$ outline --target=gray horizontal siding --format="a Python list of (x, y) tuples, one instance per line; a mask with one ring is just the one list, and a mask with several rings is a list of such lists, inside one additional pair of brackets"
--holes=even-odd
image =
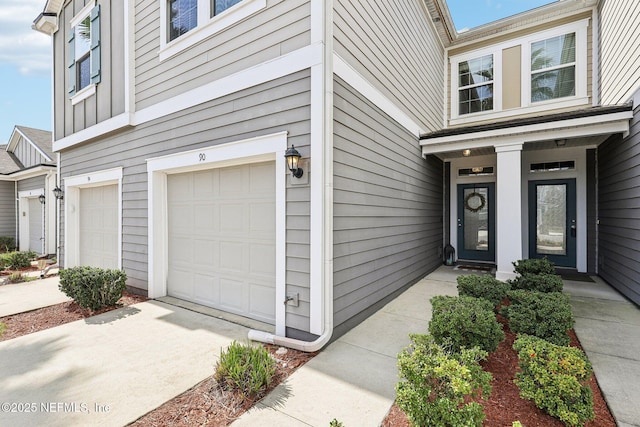
[(443, 71), (444, 63), (444, 50), (422, 2), (393, 0), (384, 2), (371, 0), (335, 0), (334, 5), (334, 50), (363, 76), (403, 110), (428, 132), (442, 128), (442, 121), (444, 81)]
[(208, 39), (160, 63), (158, 53), (160, 46), (160, 3), (156, 0), (143, 0), (136, 5), (135, 63), (136, 99), (136, 108), (140, 109), (250, 67), (293, 51), (310, 44), (310, 0), (269, 0), (265, 9), (236, 24), (217, 33)]
[(27, 191), (46, 188), (45, 187), (46, 176), (42, 175), (43, 176), (38, 176), (18, 181), (18, 192)]
[(96, 94), (72, 106), (68, 93), (69, 79), (67, 68), (68, 58), (67, 38), (70, 30), (70, 21), (87, 3), (94, 3), (93, 0), (73, 0), (66, 3), (59, 16), (60, 30), (55, 33), (53, 37), (54, 68), (53, 77), (54, 101), (54, 140), (58, 140), (120, 114), (125, 111), (125, 50), (124, 1), (101, 0), (97, 2), (101, 5), (100, 15), (101, 33), (101, 82), (96, 85)]
[(7, 236), (16, 238), (16, 204), (15, 183), (10, 181), (0, 181), (0, 236)]
[(640, 20), (640, 3), (636, 0), (605, 0), (600, 2), (599, 8), (600, 12), (600, 36), (600, 78), (601, 104), (606, 105), (623, 103), (629, 100), (635, 91), (640, 88), (640, 68), (637, 61), (640, 56), (640, 34), (637, 25)]
[[(293, 143), (303, 155), (308, 156), (310, 127), (309, 122), (310, 82), (309, 71), (305, 70), (259, 86), (253, 87), (145, 124), (124, 132), (63, 151), (60, 164), (62, 178), (117, 167), (123, 167), (123, 246), (122, 250), (123, 266), (129, 278), (129, 285), (147, 290), (148, 258), (148, 240), (147, 176), (146, 159), (282, 131), (288, 131), (289, 143)], [(309, 223), (308, 218), (298, 212), (308, 211), (309, 187), (294, 187), (287, 190), (288, 204), (294, 213), (287, 217), (287, 264), (291, 269), (287, 274), (287, 284), (301, 295), (301, 306), (296, 308), (288, 307), (287, 320), (288, 326), (308, 331), (308, 291)]]
[(418, 140), (341, 80), (336, 78), (334, 87), (334, 322), (337, 328), (385, 298), (421, 277), (439, 264), (442, 240), (442, 162), (434, 158), (422, 159)]
[(619, 135), (613, 136), (598, 148), (598, 207), (599, 223), (598, 246), (599, 275), (634, 302), (640, 305), (640, 107), (636, 107), (629, 136), (624, 139)]

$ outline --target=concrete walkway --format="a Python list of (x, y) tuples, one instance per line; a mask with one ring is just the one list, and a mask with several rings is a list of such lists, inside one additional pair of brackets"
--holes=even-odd
[(574, 329), (592, 365), (601, 390), (619, 426), (640, 426), (640, 309), (621, 295), (598, 277), (593, 277), (595, 283), (565, 281), (564, 291), (571, 295), (571, 302), (576, 323)]
[(71, 300), (67, 296), (58, 289), (59, 279), (57, 276), (39, 280), (15, 284), (5, 285), (0, 286), (0, 317), (7, 316), (13, 314), (20, 313), (65, 302)]
[(0, 426), (119, 426), (126, 425), (213, 374), (215, 363), (221, 349), (227, 347), (232, 340), (246, 341), (248, 329), (222, 320), (155, 301), (149, 301), (0, 343)]
[(441, 268), (420, 281), (366, 320), (330, 345), (296, 372), (255, 407), (235, 422), (233, 426), (328, 426), (331, 420), (335, 418), (346, 426), (378, 426), (385, 417), (395, 399), (395, 385), (399, 380), (397, 372), (397, 354), (410, 343), (408, 333), (427, 333), (431, 312), (430, 299), (436, 295), (457, 295), (456, 273), (450, 268)]

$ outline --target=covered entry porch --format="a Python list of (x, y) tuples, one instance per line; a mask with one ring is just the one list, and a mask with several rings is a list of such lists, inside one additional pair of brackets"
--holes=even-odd
[(580, 272), (597, 273), (597, 146), (613, 134), (628, 132), (632, 113), (630, 105), (609, 107), (594, 107), (582, 110), (537, 117), (521, 118), (503, 122), (447, 129), (421, 136), (422, 155), (436, 155), (445, 162), (444, 185), (445, 189), (444, 212), (445, 242), (454, 246), (458, 260), (496, 264), (496, 277), (501, 280), (514, 278), (512, 262), (519, 259), (548, 257), (558, 266), (573, 268)]

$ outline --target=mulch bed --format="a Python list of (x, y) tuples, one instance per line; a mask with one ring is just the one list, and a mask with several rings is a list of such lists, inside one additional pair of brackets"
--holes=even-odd
[[(515, 377), (515, 373), (519, 370), (517, 353), (512, 347), (517, 335), (509, 330), (507, 320), (498, 314), (498, 320), (503, 324), (506, 338), (499, 346), (497, 350), (489, 355), (486, 361), (481, 363), (484, 370), (492, 373), (494, 378), (492, 382), (492, 393), (488, 400), (477, 400), (484, 406), (485, 418), (483, 425), (489, 427), (511, 427), (513, 421), (519, 421), (526, 427), (564, 427), (562, 422), (537, 408), (533, 402), (519, 398), (519, 390), (513, 381)], [(595, 420), (585, 423), (585, 427), (615, 427), (616, 423), (603, 397), (595, 377), (593, 374), (589, 384), (593, 392)], [(410, 423), (403, 411), (394, 404), (381, 426), (388, 427), (409, 427)], [(569, 333), (571, 340), (571, 345), (582, 349), (573, 329)]]

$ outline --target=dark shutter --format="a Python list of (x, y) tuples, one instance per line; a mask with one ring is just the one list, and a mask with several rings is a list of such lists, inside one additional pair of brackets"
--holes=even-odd
[(97, 5), (92, 9), (90, 17), (91, 23), (91, 43), (90, 47), (91, 63), (91, 84), (98, 84), (101, 80), (101, 63), (100, 24), (100, 5)]

